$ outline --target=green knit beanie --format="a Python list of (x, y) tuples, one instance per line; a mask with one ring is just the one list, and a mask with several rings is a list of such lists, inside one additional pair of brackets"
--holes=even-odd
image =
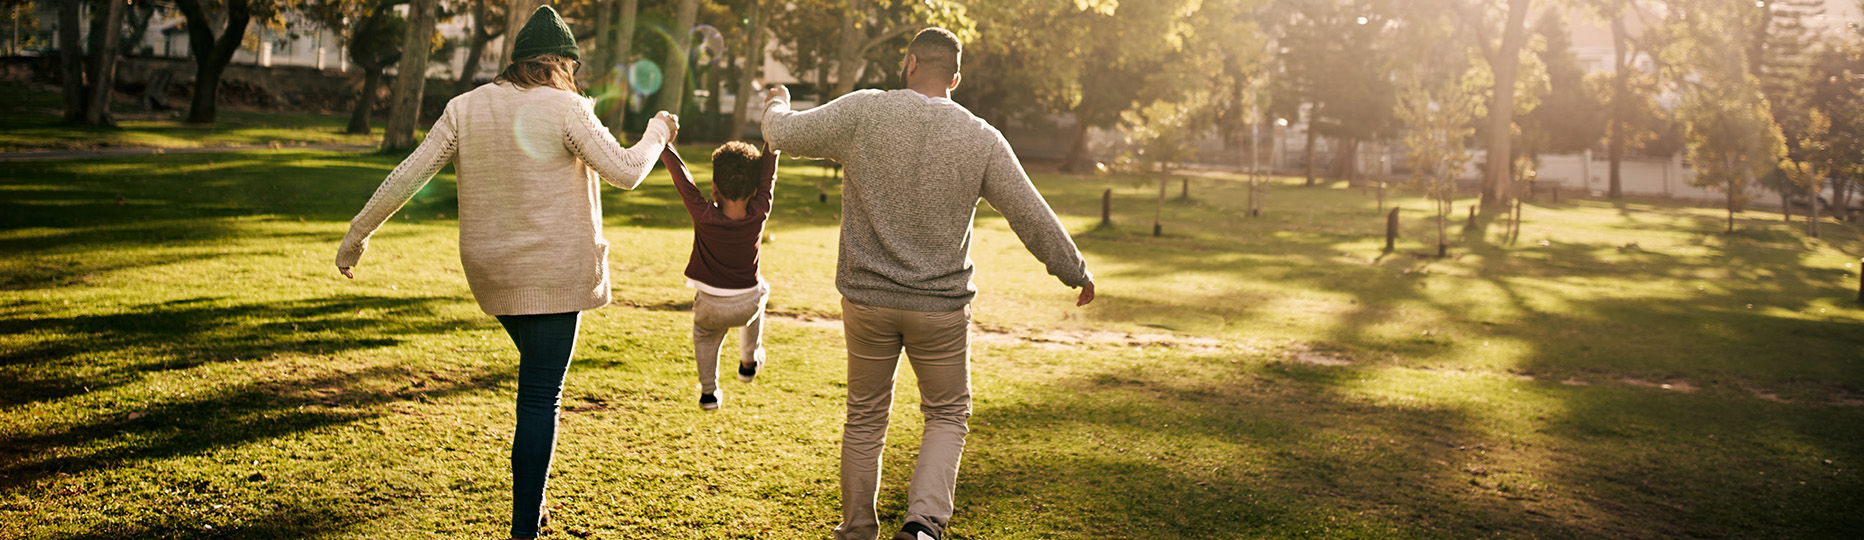
[(556, 54), (580, 61), (580, 49), (570, 28), (550, 5), (545, 5), (538, 8), (517, 35), (512, 54), (513, 61), (543, 54)]

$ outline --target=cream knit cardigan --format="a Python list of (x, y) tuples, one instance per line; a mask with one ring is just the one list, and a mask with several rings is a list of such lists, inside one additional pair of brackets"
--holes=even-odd
[(610, 303), (608, 244), (603, 235), (597, 175), (619, 189), (634, 189), (651, 170), (671, 131), (664, 121), (655, 119), (635, 147), (623, 148), (598, 120), (589, 100), (571, 92), (545, 87), (520, 89), (507, 83), (492, 83), (452, 99), (417, 150), (392, 171), (353, 221), (336, 255), (337, 267), (354, 267), (368, 246), (369, 237), (450, 161), (456, 165), (459, 207), (459, 249), (468, 283), (483, 312), (493, 315), (545, 314), (587, 310)]

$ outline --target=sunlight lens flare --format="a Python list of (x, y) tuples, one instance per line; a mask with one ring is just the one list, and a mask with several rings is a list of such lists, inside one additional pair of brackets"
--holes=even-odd
[(636, 93), (650, 95), (655, 93), (661, 88), (663, 81), (663, 76), (659, 66), (650, 60), (643, 59), (635, 62), (628, 69), (628, 76), (630, 85)]
[(521, 152), (534, 159), (549, 159), (552, 155), (551, 149), (561, 149), (561, 138), (551, 136), (555, 131), (545, 115), (534, 114), (531, 108), (520, 108), (515, 115), (513, 123), (513, 140)]

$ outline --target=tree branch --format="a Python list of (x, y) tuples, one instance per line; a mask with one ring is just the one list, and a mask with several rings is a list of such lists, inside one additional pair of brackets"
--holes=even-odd
[(868, 41), (860, 47), (859, 51), (864, 54), (873, 48), (887, 41), (904, 34), (919, 29), (919, 27), (913, 26), (905, 26), (900, 28), (891, 30), (884, 31), (878, 36)]
[(1478, 14), (1471, 13), (1472, 10), (1480, 9), (1480, 7), (1458, 2), (1456, 11), (1465, 20), (1466, 26), (1473, 28), (1476, 34), (1476, 40), (1485, 59), (1492, 64), (1496, 61), (1496, 51), (1488, 36), (1486, 24)]
[(213, 33), (212, 26), (199, 0), (177, 0), (177, 4), (183, 15), (188, 25), (189, 37), (189, 45), (197, 64), (205, 64), (208, 60), (208, 55), (201, 53), (211, 51), (216, 37)]

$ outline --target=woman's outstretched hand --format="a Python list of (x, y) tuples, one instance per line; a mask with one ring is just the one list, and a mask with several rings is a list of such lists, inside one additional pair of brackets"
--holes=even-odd
[(657, 119), (663, 119), (667, 124), (669, 129), (668, 144), (672, 143), (676, 139), (679, 126), (678, 116), (666, 111), (659, 111), (655, 117)]
[(354, 279), (354, 276), (352, 272), (350, 267), (338, 267), (339, 272), (348, 278)]

